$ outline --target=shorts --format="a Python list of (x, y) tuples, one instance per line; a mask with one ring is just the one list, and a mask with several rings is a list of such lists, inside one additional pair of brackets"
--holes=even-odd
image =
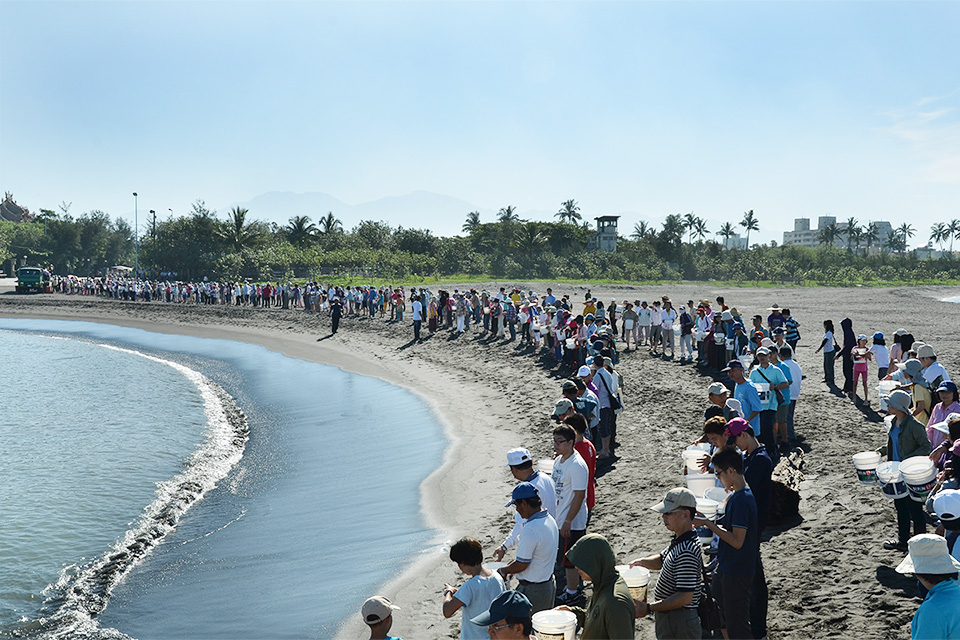
[(865, 366), (861, 368), (855, 365), (853, 373), (853, 380), (855, 385), (858, 379), (862, 379), (865, 386), (867, 382), (868, 368)]
[(776, 414), (775, 422), (780, 423), (787, 423), (787, 417), (790, 405), (790, 403), (779, 404)]
[(574, 565), (565, 557), (568, 550), (580, 539), (585, 535), (586, 530), (573, 530), (571, 529), (569, 537), (560, 536), (558, 548), (558, 563), (562, 565), (565, 568), (574, 568)]

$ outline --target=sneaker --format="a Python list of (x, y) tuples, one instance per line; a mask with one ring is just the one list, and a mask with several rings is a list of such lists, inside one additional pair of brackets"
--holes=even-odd
[(563, 605), (570, 606), (586, 606), (586, 600), (581, 590), (571, 595), (565, 588), (556, 598), (555, 602), (555, 606), (559, 606)]
[(886, 550), (894, 550), (904, 552), (906, 552), (908, 548), (906, 544), (902, 543), (897, 540), (889, 540), (883, 543), (883, 548)]

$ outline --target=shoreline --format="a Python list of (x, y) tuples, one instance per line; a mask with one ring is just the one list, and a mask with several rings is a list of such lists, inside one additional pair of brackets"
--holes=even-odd
[[(855, 331), (882, 330), (888, 334), (903, 326), (935, 345), (948, 372), (960, 372), (960, 306), (940, 299), (957, 295), (957, 288), (920, 286), (879, 289), (813, 289), (719, 288), (706, 285), (593, 287), (599, 299), (652, 299), (666, 293), (678, 301), (723, 295), (746, 315), (761, 311), (774, 302), (790, 307), (802, 324), (797, 359), (806, 374), (797, 413), (797, 432), (806, 438), (799, 521), (768, 530), (763, 547), (770, 596), (769, 635), (793, 639), (858, 634), (876, 638), (906, 635), (917, 603), (912, 582), (892, 570), (903, 557), (879, 547), (896, 530), (893, 506), (876, 491), (858, 486), (850, 461), (851, 454), (880, 445), (886, 434), (874, 406), (857, 406), (820, 384), (822, 356), (815, 354), (822, 318), (853, 317)], [(410, 344), (410, 327), (381, 320), (345, 319), (335, 339), (316, 340), (328, 333), (329, 319), (297, 310), (260, 310), (152, 303), (129, 303), (72, 296), (22, 297), (0, 295), (0, 316), (90, 320), (167, 332), (254, 342), (293, 357), (319, 361), (406, 387), (425, 399), (453, 436), (439, 467), (421, 485), (421, 513), (439, 537), (470, 535), (480, 540), (488, 556), (513, 524), (509, 512), (502, 508), (513, 482), (503, 467), (506, 449), (527, 446), (535, 459), (550, 453), (548, 412), (559, 392), (559, 375), (516, 343), (490, 342), (473, 333), (458, 339), (443, 331), (419, 344)], [(590, 529), (609, 539), (620, 562), (661, 550), (668, 538), (658, 517), (648, 509), (669, 489), (684, 482), (677, 474), (680, 450), (699, 433), (710, 375), (675, 361), (651, 357), (644, 350), (621, 353), (626, 407), (618, 426), (619, 460), (598, 475), (597, 504)], [(439, 612), (442, 582), (459, 583), (461, 575), (434, 545), (411, 559), (380, 589), (401, 607), (392, 632), (404, 638), (457, 637), (460, 616), (445, 621)], [(358, 615), (343, 622), (338, 638), (356, 637), (366, 629)], [(587, 287), (556, 285), (554, 290), (580, 300)], [(636, 639), (653, 639), (652, 623), (638, 620)]]

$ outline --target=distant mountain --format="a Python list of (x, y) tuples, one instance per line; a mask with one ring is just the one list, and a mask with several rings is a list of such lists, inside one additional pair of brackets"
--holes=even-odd
[(262, 194), (246, 202), (234, 203), (229, 207), (239, 206), (248, 209), (252, 218), (284, 225), (295, 215), (307, 215), (314, 221), (332, 211), (347, 231), (363, 220), (383, 221), (394, 227), (401, 226), (408, 228), (428, 228), (436, 235), (448, 236), (458, 234), (468, 212), (480, 209), (467, 202), (450, 196), (424, 191), (417, 191), (401, 196), (391, 196), (368, 202), (350, 205), (324, 192), (295, 193), (274, 191)]

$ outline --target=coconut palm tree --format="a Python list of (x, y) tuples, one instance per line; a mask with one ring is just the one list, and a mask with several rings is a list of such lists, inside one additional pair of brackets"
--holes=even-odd
[(729, 240), (732, 236), (737, 235), (737, 233), (733, 224), (729, 222), (725, 222), (717, 233), (724, 238), (724, 246), (729, 249)]
[(498, 213), (498, 222), (504, 223), (519, 222), (519, 216), (516, 212), (516, 208), (511, 205), (500, 209)]
[(317, 229), (308, 216), (295, 216), (289, 219), (289, 223), (285, 229), (288, 240), (293, 244), (298, 246), (302, 246), (316, 235)]
[(480, 228), (481, 224), (478, 211), (473, 211), (467, 214), (466, 220), (462, 228), (463, 232), (471, 235)]
[(631, 238), (636, 241), (641, 241), (647, 239), (654, 231), (650, 225), (645, 221), (636, 222)]
[(743, 219), (739, 224), (745, 228), (747, 235), (747, 249), (749, 249), (749, 241), (750, 231), (759, 231), (758, 219), (756, 218), (753, 210), (750, 210), (746, 212), (745, 211)]
[(706, 226), (706, 223), (704, 219), (697, 217), (694, 223), (692, 232), (692, 236), (698, 238), (702, 241), (708, 234), (709, 232)]
[(332, 212), (328, 212), (326, 216), (319, 218), (318, 223), (320, 233), (324, 235), (331, 235), (343, 232), (342, 222), (336, 218)]
[(939, 222), (931, 227), (930, 241), (939, 245), (942, 252), (944, 241), (952, 236), (948, 230), (947, 225), (942, 222)]
[(861, 238), (866, 244), (868, 252), (872, 248), (873, 244), (879, 242), (880, 238), (878, 225), (874, 222), (870, 222), (862, 231)]
[(853, 216), (847, 220), (846, 226), (843, 230), (843, 235), (846, 239), (848, 253), (852, 251), (852, 244), (859, 230), (858, 222)]
[(525, 257), (531, 257), (541, 252), (546, 245), (548, 237), (541, 231), (536, 223), (528, 223), (519, 227), (515, 236), (515, 245), (518, 251)]
[(950, 252), (952, 257), (953, 251), (953, 239), (960, 239), (960, 220), (954, 219), (946, 226), (950, 234)]
[(836, 223), (832, 223), (823, 227), (818, 233), (818, 237), (820, 244), (825, 244), (829, 246), (832, 246), (841, 234), (841, 232)]
[(561, 209), (554, 216), (561, 222), (566, 222), (572, 224), (576, 224), (580, 222), (582, 218), (580, 212), (579, 214), (580, 208), (578, 204), (575, 200), (571, 199), (561, 203)]
[(260, 229), (253, 223), (247, 223), (246, 218), (249, 212), (247, 209), (236, 206), (230, 212), (230, 217), (225, 223), (221, 223), (219, 233), (222, 239), (235, 251), (240, 251), (246, 247), (257, 245), (262, 234)]
[(916, 232), (909, 223), (904, 223), (897, 229), (897, 233), (901, 236), (901, 242), (902, 250), (906, 251), (907, 249), (909, 238), (912, 238)]
[(683, 215), (683, 224), (684, 228), (688, 231), (689, 235), (689, 240), (692, 245), (692, 241), (694, 233), (693, 233), (696, 223), (697, 218), (692, 211)]

